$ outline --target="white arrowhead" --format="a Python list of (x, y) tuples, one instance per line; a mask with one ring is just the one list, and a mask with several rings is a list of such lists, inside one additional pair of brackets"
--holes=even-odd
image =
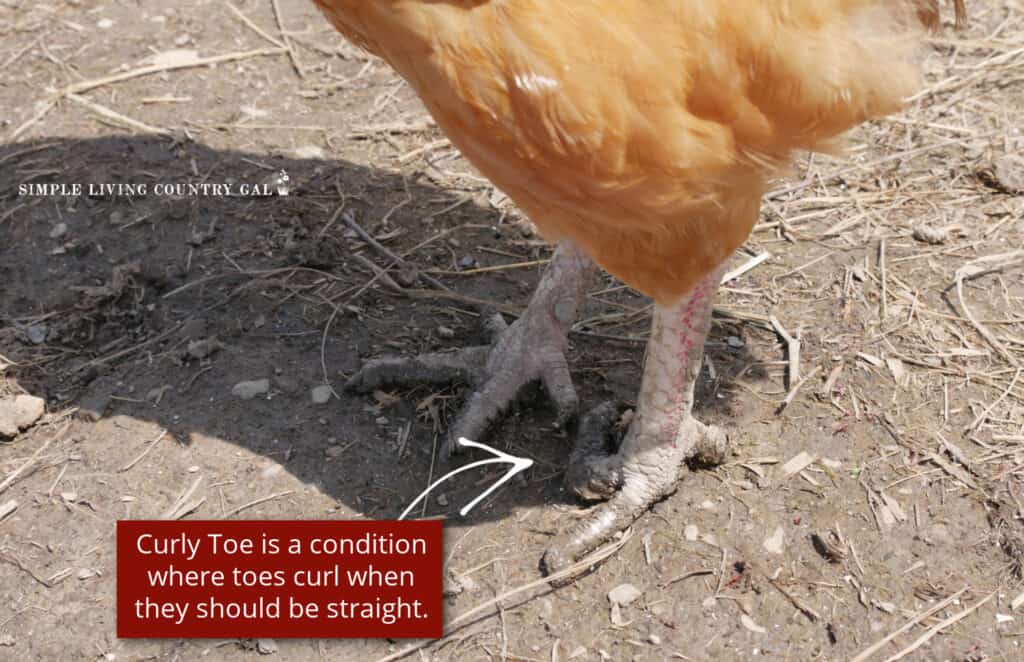
[(493, 448), (487, 445), (461, 437), (457, 442), (460, 446), (483, 449), (492, 453), (495, 457), (469, 464), (452, 471), (435, 481), (408, 506), (397, 519), (403, 520), (419, 502), (423, 500), (434, 488), (450, 478), (465, 471), (481, 466), (498, 463), (506, 463), (512, 465), (504, 476), (459, 511), (461, 516), (467, 515), (477, 504), (495, 491), (518, 473), (530, 467), (533, 463), (532, 459), (514, 456)]

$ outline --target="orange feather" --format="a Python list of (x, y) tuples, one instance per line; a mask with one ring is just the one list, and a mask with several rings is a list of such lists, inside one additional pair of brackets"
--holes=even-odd
[[(897, 111), (920, 82), (914, 53), (923, 26), (935, 26), (939, 14), (934, 0), (315, 0), (338, 29), (391, 64), (414, 87), (441, 128), (476, 167), (520, 206), (548, 239), (572, 238), (609, 272), (662, 303), (671, 303), (744, 242), (756, 221), (766, 181), (788, 165), (795, 150), (827, 150), (841, 133), (866, 120)], [(963, 17), (962, 0), (955, 0), (958, 21)]]

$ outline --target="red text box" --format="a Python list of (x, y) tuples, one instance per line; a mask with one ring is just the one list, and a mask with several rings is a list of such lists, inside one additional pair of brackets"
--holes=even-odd
[(117, 521), (117, 637), (220, 638), (224, 637), (329, 638), (437, 638), (442, 636), (442, 521), (151, 521)]

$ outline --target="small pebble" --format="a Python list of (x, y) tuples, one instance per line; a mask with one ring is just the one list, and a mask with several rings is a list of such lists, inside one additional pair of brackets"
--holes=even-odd
[(876, 607), (885, 612), (890, 614), (894, 613), (896, 608), (895, 604), (890, 602), (876, 601), (875, 604)]
[(304, 145), (296, 148), (293, 151), (294, 156), (299, 159), (309, 160), (314, 159), (322, 159), (326, 157), (324, 151), (321, 147), (314, 145)]
[(223, 348), (223, 344), (214, 336), (205, 339), (193, 341), (188, 344), (186, 352), (189, 357), (198, 360), (204, 359)]
[(612, 589), (607, 595), (609, 602), (623, 606), (631, 604), (641, 597), (642, 593), (638, 588), (633, 585), (628, 583), (624, 583)]
[(699, 534), (699, 530), (697, 526), (693, 524), (688, 524), (684, 529), (684, 535), (685, 539), (689, 542), (694, 542), (698, 540)]
[(34, 324), (27, 328), (26, 333), (28, 340), (33, 344), (38, 345), (45, 342), (48, 334), (48, 327), (44, 324)]
[(317, 405), (325, 404), (329, 401), (333, 393), (332, 388), (328, 385), (321, 385), (312, 389), (311, 394), (311, 398), (314, 404), (319, 404)]
[(1024, 193), (1024, 157), (1016, 154), (1008, 154), (999, 158), (994, 165), (994, 171), (995, 179), (1004, 190), (1009, 193), (1018, 194)]
[(438, 336), (442, 338), (449, 339), (454, 338), (456, 332), (450, 327), (442, 325), (437, 327), (437, 332)]
[(34, 424), (45, 413), (45, 401), (41, 398), (23, 394), (21, 395), (0, 397), (0, 437), (13, 437), (17, 435), (20, 429), (26, 428)]
[(232, 393), (236, 396), (242, 399), (247, 400), (254, 398), (260, 395), (264, 395), (268, 393), (270, 388), (270, 384), (268, 379), (259, 379), (261, 380), (245, 381), (237, 383), (232, 389)]
[(53, 228), (49, 234), (49, 238), (57, 239), (62, 237), (67, 234), (68, 227), (66, 223), (57, 223)]
[(784, 530), (782, 526), (778, 526), (770, 537), (766, 539), (763, 545), (764, 549), (769, 553), (774, 554), (782, 554), (784, 550)]

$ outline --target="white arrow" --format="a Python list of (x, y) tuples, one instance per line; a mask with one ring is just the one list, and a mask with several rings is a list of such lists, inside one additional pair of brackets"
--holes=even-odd
[(402, 521), (418, 503), (422, 500), (436, 487), (448, 479), (462, 472), (481, 466), (498, 463), (507, 463), (512, 465), (506, 474), (485, 491), (459, 511), (460, 516), (465, 516), (481, 501), (491, 494), (518, 473), (533, 465), (533, 459), (519, 457), (508, 454), (483, 444), (461, 437), (457, 442), (460, 446), (487, 450), (496, 457), (469, 464), (452, 471), (435, 481), (408, 506), (397, 519)]

